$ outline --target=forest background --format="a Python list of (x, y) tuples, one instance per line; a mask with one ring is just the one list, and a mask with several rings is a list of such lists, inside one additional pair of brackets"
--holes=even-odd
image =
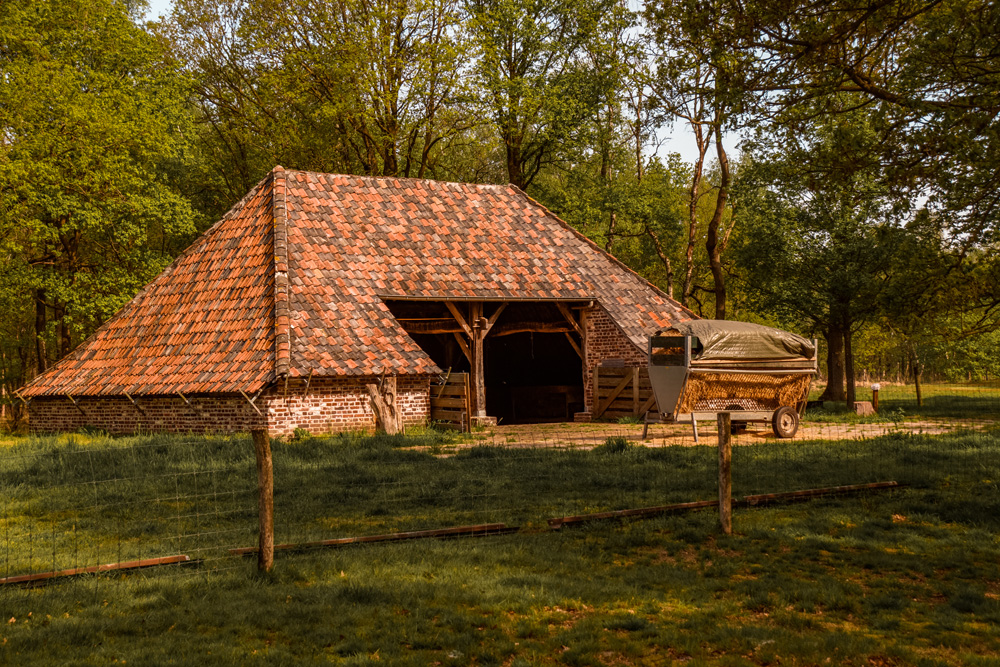
[[(175, 0), (168, 15), (150, 21), (142, 0), (0, 0), (0, 401), (15, 406), (14, 390), (75, 348), (278, 163), (289, 169), (516, 185), (693, 311), (703, 316), (761, 322), (825, 339), (826, 399), (853, 400), (856, 381), (979, 381), (1000, 378), (1000, 267), (996, 251), (1000, 226), (1000, 4), (982, 0), (648, 0), (644, 5), (618, 0)], [(667, 131), (686, 134), (694, 149), (688, 160), (662, 149)]]

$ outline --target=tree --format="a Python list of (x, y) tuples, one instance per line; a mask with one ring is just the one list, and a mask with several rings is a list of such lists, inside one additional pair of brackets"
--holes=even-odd
[(468, 27), (475, 54), (474, 79), (481, 96), (484, 115), (490, 118), (503, 145), (508, 181), (525, 191), (543, 169), (557, 162), (566, 145), (576, 143), (575, 136), (599, 105), (599, 74), (583, 64), (585, 46), (600, 33), (602, 16), (616, 16), (608, 9), (614, 6), (613, 0), (467, 0)]
[[(810, 329), (821, 331), (828, 342), (828, 383), (822, 399), (855, 401), (855, 385), (853, 335), (860, 325), (882, 315), (885, 297), (896, 281), (901, 254), (905, 249), (907, 203), (882, 184), (879, 162), (870, 159), (878, 151), (877, 136), (863, 112), (830, 117), (822, 117), (785, 135), (768, 162), (749, 170), (740, 186), (742, 230), (736, 241), (736, 254), (744, 289), (755, 301), (758, 309), (776, 314), (779, 320), (807, 323)], [(842, 100), (848, 107), (852, 99)]]
[(722, 255), (729, 232), (724, 227), (732, 178), (729, 157), (723, 143), (724, 132), (735, 125), (743, 111), (743, 92), (737, 84), (736, 72), (743, 66), (732, 46), (730, 30), (731, 14), (724, 2), (694, 2), (690, 0), (660, 0), (646, 6), (646, 19), (658, 48), (656, 58), (659, 70), (655, 89), (665, 108), (674, 119), (687, 123), (693, 134), (698, 152), (692, 170), (688, 199), (687, 240), (684, 277), (680, 300), (686, 307), (697, 289), (695, 278), (695, 246), (700, 234), (700, 203), (709, 191), (704, 181), (705, 160), (709, 150), (714, 145), (718, 179), (712, 190), (714, 206), (704, 232), (706, 254), (712, 279), (715, 319), (726, 319), (727, 290)]
[(4, 260), (0, 283), (8, 315), (17, 321), (5, 323), (3, 349), (7, 382), (17, 385), (67, 353), (165, 266), (171, 255), (194, 231), (192, 210), (168, 180), (188, 158), (184, 134), (189, 130), (183, 78), (165, 61), (160, 43), (138, 26), (125, 4), (111, 0), (30, 1), (0, 4), (0, 253)]
[(1000, 5), (986, 0), (887, 0), (874, 3), (860, 0), (837, 0), (820, 4), (798, 0), (789, 3), (726, 1), (738, 19), (734, 31), (734, 46), (753, 58), (746, 86), (758, 92), (758, 104), (768, 112), (772, 126), (788, 126), (819, 114), (832, 115), (845, 113), (840, 101), (844, 93), (878, 113), (886, 133), (892, 132), (898, 140), (884, 142), (881, 152), (887, 183), (909, 189), (913, 198), (926, 198), (928, 209), (944, 222), (962, 254), (996, 238), (1000, 222), (1000, 156), (994, 149), (1000, 134)]
[(227, 205), (236, 200), (278, 162), (290, 168), (339, 173), (416, 177), (434, 176), (441, 149), (473, 127), (466, 73), (467, 48), (459, 0), (292, 0), (177, 0), (171, 20), (160, 27), (193, 79), (201, 142), (209, 159), (204, 180), (223, 194), (217, 197)]

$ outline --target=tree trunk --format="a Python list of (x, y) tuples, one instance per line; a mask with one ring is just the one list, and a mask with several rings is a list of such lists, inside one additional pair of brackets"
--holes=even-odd
[(666, 291), (669, 298), (674, 299), (673, 282), (674, 278), (671, 260), (666, 254), (663, 249), (657, 234), (647, 225), (646, 229), (647, 233), (653, 241), (655, 250), (665, 269), (666, 273)]
[(47, 307), (45, 302), (46, 294), (44, 289), (40, 288), (36, 290), (35, 301), (35, 328), (37, 368), (39, 373), (44, 372), (47, 367), (47, 359), (45, 339), (45, 333), (47, 325)]
[(379, 385), (371, 383), (366, 384), (376, 421), (376, 429), (381, 430), (390, 435), (394, 435), (400, 432), (400, 417), (398, 413), (396, 386), (396, 376), (386, 376)]
[(846, 402), (848, 411), (855, 411), (856, 388), (851, 326), (845, 323), (843, 329), (845, 370), (846, 382)]
[(693, 173), (689, 192), (688, 229), (688, 237), (685, 256), (685, 272), (681, 295), (681, 304), (689, 308), (689, 300), (693, 291), (694, 261), (694, 251), (697, 238), (697, 207), (700, 193), (705, 155), (707, 151), (708, 141), (703, 135), (703, 127), (697, 123), (691, 123), (694, 131), (699, 153), (693, 167)]
[(844, 389), (845, 379), (844, 344), (844, 338), (843, 331), (838, 327), (831, 324), (823, 334), (827, 342), (827, 369), (828, 381), (825, 389), (819, 399), (821, 401), (844, 401), (846, 397)]
[(53, 315), (58, 324), (58, 358), (60, 359), (68, 355), (72, 348), (70, 330), (65, 317), (65, 306), (58, 302), (54, 309)]
[(710, 268), (713, 278), (713, 290), (715, 297), (715, 319), (720, 320), (726, 319), (726, 303), (727, 297), (724, 272), (722, 268), (721, 251), (718, 233), (725, 210), (730, 182), (730, 174), (728, 158), (722, 142), (722, 136), (721, 127), (717, 127), (715, 132), (717, 153), (720, 171), (720, 181), (715, 209), (713, 216), (709, 224), (706, 237), (706, 250), (708, 255)]
[(521, 137), (515, 137), (508, 134), (505, 138), (508, 176), (509, 183), (517, 187), (523, 191), (526, 187), (521, 156)]
[(915, 387), (917, 406), (923, 406), (922, 387), (922, 373), (923, 367), (918, 355), (914, 344), (911, 341), (908, 345), (909, 351), (910, 363)]

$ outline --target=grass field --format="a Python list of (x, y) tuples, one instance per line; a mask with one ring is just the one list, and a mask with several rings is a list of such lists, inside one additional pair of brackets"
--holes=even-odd
[(736, 512), (734, 537), (720, 535), (713, 511), (643, 521), (598, 523), (549, 532), (546, 516), (713, 497), (714, 451), (709, 447), (580, 451), (475, 448), (447, 458), (433, 455), (446, 435), (424, 434), (418, 442), (380, 438), (318, 438), (274, 445), (278, 542), (497, 520), (528, 527), (520, 534), (477, 539), (414, 542), (279, 554), (273, 576), (257, 577), (251, 562), (225, 555), (225, 547), (254, 544), (253, 460), (247, 439), (152, 436), (116, 439), (85, 436), (14, 440), (3, 449), (0, 477), (4, 506), (4, 557), (9, 564), (43, 569), (55, 542), (56, 561), (185, 552), (204, 559), (200, 566), (78, 578), (39, 589), (0, 589), (0, 661), (12, 664), (174, 664), (331, 662), (345, 664), (545, 665), (779, 664), (1000, 665), (1000, 434), (989, 432), (929, 437), (901, 436), (854, 443), (771, 443), (734, 450), (736, 494), (892, 478), (912, 485), (894, 493)]
[[(915, 387), (911, 384), (880, 383), (879, 400), (880, 415), (868, 417), (853, 416), (853, 420), (866, 421), (903, 419), (909, 417), (961, 419), (991, 418), (1000, 413), (1000, 383), (957, 384), (933, 383), (922, 385), (923, 405), (917, 405)], [(825, 410), (812, 410), (805, 417), (814, 421), (834, 421), (847, 419), (844, 404), (831, 403)], [(857, 386), (857, 401), (872, 401), (872, 392), (870, 384), (866, 383)], [(816, 400), (823, 391), (824, 385), (816, 383), (810, 393), (810, 400)]]

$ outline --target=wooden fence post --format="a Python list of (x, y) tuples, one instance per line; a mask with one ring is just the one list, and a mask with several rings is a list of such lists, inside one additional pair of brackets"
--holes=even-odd
[(251, 430), (255, 451), (258, 476), (259, 543), (258, 554), (258, 570), (262, 572), (270, 572), (273, 566), (274, 550), (273, 515), (273, 469), (269, 435), (267, 429)]
[(729, 412), (720, 412), (717, 419), (718, 429), (718, 465), (719, 479), (718, 484), (720, 521), (723, 533), (729, 536), (732, 532), (732, 500), (731, 493), (732, 489), (731, 468), (731, 416)]

